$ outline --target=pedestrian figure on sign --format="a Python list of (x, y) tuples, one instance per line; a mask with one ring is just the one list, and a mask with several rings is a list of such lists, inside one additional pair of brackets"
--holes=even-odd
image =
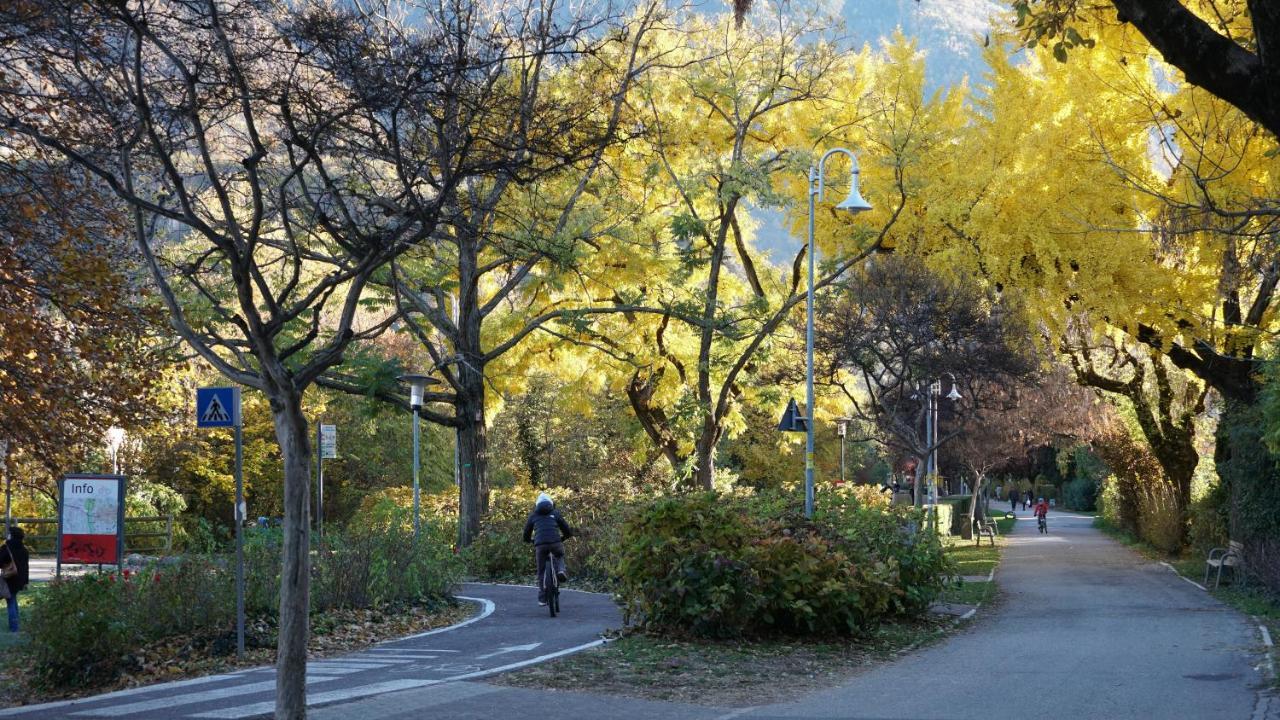
[(3, 585), (0, 590), (7, 604), (9, 632), (15, 633), (19, 631), (19, 616), (18, 593), (26, 587), (29, 581), (29, 554), (23, 543), (24, 533), (21, 528), (14, 526), (10, 530), (5, 542), (0, 548), (0, 574), (3, 578)]

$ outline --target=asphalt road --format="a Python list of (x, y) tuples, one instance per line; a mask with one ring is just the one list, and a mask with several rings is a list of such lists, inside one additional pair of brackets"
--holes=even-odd
[[(781, 703), (751, 708), (723, 708), (642, 701), (587, 693), (552, 692), (488, 685), (484, 677), (596, 644), (602, 629), (619, 625), (618, 611), (606, 596), (566, 592), (563, 616), (552, 621), (535, 602), (530, 588), (468, 584), (462, 594), (491, 602), (494, 610), (466, 626), (390, 643), (349, 656), (311, 663), (308, 680), (312, 720), (469, 720), (485, 718), (532, 720), (615, 718), (631, 720), (795, 720), (799, 718), (918, 719), (1016, 718), (1021, 719), (1094, 718), (1280, 720), (1280, 699), (1263, 692), (1258, 631), (1248, 618), (1227, 608), (1162, 565), (1148, 560), (1094, 531), (1089, 518), (1052, 513), (1049, 535), (1037, 535), (1033, 519), (1018, 524), (995, 577), (1004, 594), (998, 606), (983, 609), (968, 627), (949, 640), (857, 676), (841, 686)], [(38, 707), (0, 712), (0, 718), (248, 718), (271, 712), (275, 672), (266, 668)]]
[(1110, 540), (1091, 526), (1091, 518), (1051, 513), (1049, 535), (1039, 535), (1029, 514), (1017, 526), (996, 576), (1004, 595), (995, 608), (984, 608), (964, 631), (947, 641), (860, 675), (839, 687), (763, 707), (733, 709), (639, 701), (584, 693), (544, 692), (465, 682), (392, 694), (354, 704), (329, 707), (312, 716), (320, 720), (346, 720), (351, 717), (405, 720), (428, 717), (434, 720), (606, 718), (637, 720), (755, 720), (812, 718), (919, 719), (1016, 718), (1020, 720), (1100, 718), (1273, 720), (1280, 717), (1280, 700), (1260, 692), (1262, 676), (1258, 669), (1260, 636), (1254, 624), (1163, 567)]
[[(393, 692), (433, 687), (478, 678), (553, 658), (600, 643), (603, 630), (620, 625), (619, 612), (608, 596), (567, 590), (561, 596), (562, 615), (554, 619), (536, 602), (536, 589), (516, 586), (466, 584), (458, 595), (476, 601), (481, 612), (467, 623), (379, 645), (354, 654), (310, 662), (308, 666), (308, 701), (310, 706), (349, 702)], [(128, 720), (152, 720), (162, 718), (206, 718), (231, 720), (258, 717), (273, 712), (275, 673), (274, 668), (261, 668), (116, 692), (78, 700), (0, 710), (2, 718), (122, 718)]]
[(1254, 624), (1169, 570), (1114, 542), (1092, 527), (1092, 519), (1053, 511), (1049, 518), (1049, 535), (1039, 535), (1030, 513), (1022, 513), (996, 574), (1004, 599), (993, 609), (982, 611), (972, 627), (949, 641), (857, 677), (844, 686), (746, 714), (745, 718), (875, 718), (948, 719), (1167, 718), (1244, 720), (1280, 717), (1280, 703), (1257, 693), (1263, 678), (1258, 670), (1260, 635)]

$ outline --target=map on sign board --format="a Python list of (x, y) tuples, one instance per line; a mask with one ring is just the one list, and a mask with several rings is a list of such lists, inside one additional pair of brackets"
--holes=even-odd
[(336, 425), (320, 424), (320, 437), (321, 455), (322, 459), (336, 459)]
[(63, 562), (117, 563), (123, 486), (123, 478), (116, 476), (69, 476), (63, 479), (60, 524), (60, 552)]

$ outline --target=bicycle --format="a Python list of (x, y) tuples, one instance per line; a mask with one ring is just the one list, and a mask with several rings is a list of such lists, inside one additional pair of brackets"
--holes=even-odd
[(550, 613), (550, 617), (555, 618), (560, 609), (559, 596), (560, 596), (558, 575), (556, 569), (556, 557), (549, 553), (545, 564), (543, 581), (546, 603)]
[(1037, 516), (1038, 526), (1039, 532), (1043, 534), (1047, 534), (1047, 519), (1043, 516)]

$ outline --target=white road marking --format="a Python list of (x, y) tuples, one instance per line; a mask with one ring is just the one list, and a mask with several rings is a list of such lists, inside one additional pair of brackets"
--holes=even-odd
[[(307, 702), (308, 706), (336, 702), (403, 690), (418, 688), (443, 682), (439, 680), (414, 680), (406, 679), (383, 682), (336, 691), (308, 695)], [(257, 716), (273, 712), (275, 707), (274, 700), (246, 705), (198, 713), (188, 716), (196, 718), (210, 718), (228, 720)]]
[(462, 596), (455, 596), (459, 599), (482, 603), (483, 609), (481, 613), (475, 617), (459, 623), (443, 628), (432, 630), (398, 639), (390, 642), (398, 642), (415, 639), (458, 629), (479, 621), (487, 617), (493, 613), (496, 606), (492, 601), (487, 599)]
[(455, 650), (434, 649), (420, 648), (371, 648), (365, 652), (384, 654), (383, 653), (411, 654), (430, 653), (456, 653), (461, 651)]
[(389, 658), (385, 659), (381, 658), (359, 659), (352, 656), (346, 656), (342, 657), (315, 661), (308, 664), (308, 667), (317, 666), (321, 666), (329, 664), (344, 665), (358, 665), (373, 668), (390, 666), (412, 662), (412, 659)]
[[(114, 717), (204, 702), (216, 701), (237, 696), (275, 690), (276, 682), (268, 681), (215, 689), (201, 692), (171, 696), (121, 705), (110, 706), (72, 713), (75, 716), (100, 717)], [(337, 679), (333, 677), (307, 677), (307, 685), (331, 681)]]
[(1259, 629), (1262, 636), (1264, 645), (1269, 648), (1273, 646), (1273, 642), (1268, 629), (1265, 625), (1259, 625)]
[(713, 720), (731, 720), (745, 714), (753, 711), (762, 706), (752, 706), (750, 707), (740, 708), (714, 718)]
[(132, 696), (144, 693), (161, 691), (204, 684), (241, 677), (240, 673), (222, 674), (192, 679), (126, 689), (92, 697), (21, 706), (0, 710), (0, 717), (19, 715), (39, 711), (48, 710), (76, 705), (82, 705)]
[(1174, 573), (1178, 577), (1198, 588), (1203, 591), (1207, 592), (1207, 588), (1203, 585), (1182, 575), (1169, 563), (1162, 561), (1159, 563), (1164, 566)]
[[(523, 667), (602, 645), (606, 641), (602, 639), (523, 661), (501, 666), (438, 679), (409, 679), (388, 681), (316, 694), (309, 694), (307, 700), (308, 707), (323, 704), (339, 702), (402, 690), (413, 689), (477, 678)], [(271, 713), (274, 709), (274, 702), (262, 702), (202, 712), (188, 716), (196, 718), (209, 718), (217, 720), (236, 720)]]
[(357, 661), (366, 660), (375, 660), (383, 658), (392, 658), (410, 663), (422, 660), (436, 659), (441, 656), (434, 654), (428, 655), (387, 655), (365, 656), (360, 655), (350, 656), (345, 656), (353, 660)]
[(476, 659), (486, 659), (505, 654), (530, 651), (540, 646), (541, 642), (530, 643), (530, 644), (515, 646), (502, 646), (499, 650), (483, 655), (476, 656)]
[(324, 675), (330, 675), (339, 676), (357, 673), (366, 671), (364, 668), (344, 668), (326, 667), (320, 668), (308, 667), (307, 673), (308, 677)]

